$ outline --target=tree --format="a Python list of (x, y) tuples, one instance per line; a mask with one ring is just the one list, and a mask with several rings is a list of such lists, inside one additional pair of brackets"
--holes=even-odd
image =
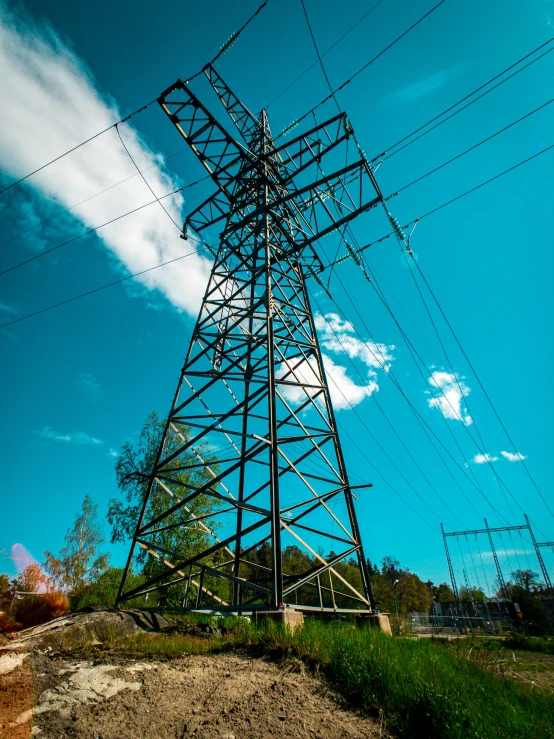
[(76, 515), (73, 527), (67, 530), (65, 537), (65, 545), (61, 550), (58, 557), (47, 551), (45, 553), (47, 569), (61, 589), (74, 598), (86, 585), (97, 578), (108, 566), (108, 554), (98, 554), (98, 550), (104, 540), (97, 513), (98, 506), (86, 495), (83, 501), (80, 513)]
[(376, 566), (373, 567), (372, 583), (374, 595), (378, 608), (383, 612), (395, 613), (395, 596), (399, 612), (406, 613), (414, 611), (427, 612), (432, 601), (428, 584), (424, 582), (416, 575), (401, 567), (400, 562), (394, 557), (388, 556), (383, 558), (380, 572)]
[(513, 586), (529, 593), (536, 593), (543, 589), (542, 583), (538, 579), (538, 574), (529, 569), (525, 570), (518, 569), (511, 573), (511, 576), (514, 580)]
[(524, 570), (519, 569), (511, 573), (513, 580), (506, 583), (506, 588), (509, 599), (518, 604), (523, 614), (525, 619), (534, 621), (543, 622), (547, 620), (547, 616), (544, 610), (540, 604), (540, 599), (545, 596), (545, 590), (544, 586), (538, 579), (538, 573), (528, 569)]
[(462, 587), (460, 589), (460, 601), (468, 603), (470, 602), (479, 603), (485, 603), (485, 594), (480, 588), (473, 586), (468, 587), (470, 588)]
[[(132, 539), (148, 487), (148, 478), (154, 467), (159, 447), (163, 438), (166, 422), (154, 412), (147, 417), (136, 446), (126, 442), (116, 463), (117, 484), (123, 499), (112, 499), (109, 503), (107, 519), (111, 526), (111, 543), (124, 543)], [(156, 533), (151, 541), (167, 551), (178, 553), (180, 557), (187, 558), (211, 546), (212, 542), (207, 529), (213, 532), (217, 525), (208, 515), (215, 512), (221, 503), (208, 493), (197, 496), (184, 507), (164, 519), (164, 530)], [(211, 451), (208, 444), (203, 444), (180, 454), (165, 467), (173, 479), (183, 483), (190, 488), (205, 486), (218, 471), (217, 458)], [(140, 574), (149, 578), (169, 570), (162, 558), (151, 557), (146, 550), (139, 547), (133, 564)], [(165, 512), (175, 500), (171, 500), (167, 491), (161, 486), (155, 484), (150, 495), (144, 520), (150, 520)], [(166, 436), (164, 455), (168, 456), (177, 451), (190, 436), (190, 429), (181, 429), (181, 435)], [(206, 576), (204, 581), (207, 588), (223, 597), (227, 594), (228, 586), (222, 579)], [(206, 564), (217, 564), (226, 556), (223, 549), (209, 558), (202, 561)], [(172, 589), (172, 602), (180, 603), (185, 585)], [(183, 526), (173, 526), (186, 519), (190, 520), (196, 517), (202, 517), (202, 523)], [(183, 470), (189, 464), (196, 467)], [(205, 464), (198, 465), (200, 458)]]
[(455, 597), (453, 592), (450, 586), (445, 582), (443, 582), (437, 586), (433, 586), (433, 594), (435, 602), (451, 602), (455, 601)]

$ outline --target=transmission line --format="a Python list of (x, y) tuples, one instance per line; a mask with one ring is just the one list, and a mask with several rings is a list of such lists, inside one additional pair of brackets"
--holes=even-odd
[(395, 196), (455, 161), (493, 139), (497, 136), (530, 117), (554, 102), (554, 97), (546, 102), (499, 130), (457, 155), (417, 178), (411, 182), (403, 186), (393, 194)]
[(165, 207), (158, 197), (133, 158), (122, 137), (118, 124), (115, 128), (121, 143), (133, 165), (155, 199), (165, 213), (178, 230), (180, 232), (182, 230)]
[[(408, 223), (413, 223), (434, 214), (444, 208), (495, 180), (554, 148), (554, 143), (548, 147), (522, 161), (482, 183), (424, 214), (418, 218), (412, 220)], [(0, 325), (0, 329), (6, 327), (12, 323), (23, 321), (45, 311), (49, 310), (63, 304), (63, 302), (44, 309), (21, 317), (12, 322)], [(361, 253), (366, 249), (395, 234), (393, 231), (380, 239), (369, 243), (364, 246), (357, 249), (356, 253)], [(96, 292), (106, 287), (110, 287), (112, 283), (98, 288), (91, 292)], [(75, 300), (91, 293), (87, 293), (70, 299)], [(165, 266), (166, 263), (162, 263), (158, 267)], [(335, 262), (335, 264), (344, 260), (340, 259)], [(325, 269), (329, 268), (332, 264), (328, 264)], [(152, 204), (157, 201), (151, 201), (148, 205)], [(194, 238), (191, 235), (187, 238)], [(156, 266), (150, 269), (156, 269)], [(72, 301), (63, 301), (67, 303)]]
[[(462, 473), (476, 489), (495, 513), (502, 518), (504, 518), (488, 498), (480, 486), (469, 477), (467, 472), (458, 462), (439, 437), (430, 426), (410, 400), (392, 370), (386, 373), (406, 402), (420, 424), (434, 449), (460, 491), (477, 515), (479, 514), (472, 502), (451, 472), (429, 436), (430, 433)], [(379, 293), (374, 285), (377, 293), (402, 335), (406, 343), (418, 370), (422, 374), (413, 352), (417, 353), (410, 340), (401, 327), (385, 299)], [(353, 301), (351, 295), (339, 279), (342, 287), (365, 328), (371, 334), (363, 318)], [(352, 323), (355, 332), (371, 353), (370, 347)], [(346, 315), (334, 297), (332, 301), (342, 315)], [(452, 437), (460, 453), (464, 456), (455, 437)], [(448, 427), (451, 434), (452, 430)], [(418, 355), (421, 362), (423, 361)]]
[[(125, 178), (84, 199), (73, 205), (58, 211), (28, 228), (15, 234), (0, 242), (0, 246), (28, 233), (44, 224), (49, 222), (87, 202), (124, 183), (136, 177), (138, 174), (133, 174)], [(158, 166), (162, 163), (166, 162), (187, 150), (183, 148), (169, 156), (161, 159), (140, 171), (145, 172)], [(209, 174), (185, 186), (188, 189), (198, 184), (203, 181), (212, 178)]]
[[(450, 200), (445, 202), (420, 216), (407, 222), (402, 228), (405, 229), (410, 225), (420, 221), (451, 205), (461, 199), (517, 169), (523, 165), (544, 154), (554, 148), (554, 143), (549, 146), (519, 162), (507, 169), (455, 197)], [(393, 230), (382, 237), (356, 249), (354, 253), (359, 254), (369, 248), (391, 237), (396, 235), (396, 231)], [(323, 269), (327, 269), (335, 265), (351, 258), (350, 254), (340, 258), (333, 263), (326, 265)], [(395, 196), (393, 195), (388, 196), (387, 200)]]
[[(376, 404), (381, 414), (384, 418), (418, 470), (431, 489), (435, 494), (451, 515), (463, 525), (465, 525), (451, 509), (444, 499), (441, 496), (413, 456), (394, 426), (382, 408), (373, 392), (370, 396)], [(367, 382), (345, 348), (337, 333), (327, 319), (316, 299), (312, 297), (313, 300), (330, 330), (341, 347), (344, 353), (348, 358), (354, 369), (366, 387), (368, 387)], [(372, 353), (376, 360), (378, 358)]]
[[(22, 177), (11, 183), (0, 191), (0, 195), (56, 162), (117, 126), (128, 121), (133, 117), (144, 111), (151, 105), (157, 101), (157, 97), (123, 118), (83, 141)], [(265, 0), (248, 19), (238, 31), (234, 32), (222, 46), (218, 52), (207, 65), (204, 65), (201, 69), (185, 80), (185, 82), (189, 82), (197, 77), (204, 71), (205, 67), (215, 62), (221, 56), (228, 51), (248, 25), (261, 11), (267, 4), (269, 0)]]
[(161, 200), (176, 194), (186, 188), (182, 187), (153, 200), (97, 226), (89, 229), (57, 245), (32, 256), (0, 272), (0, 276), (13, 271), (33, 261), (43, 257), (67, 245), (76, 241), (85, 236), (95, 232), (108, 225), (122, 219), (147, 207), (155, 203), (160, 203)]
[(365, 13), (323, 53), (319, 59), (315, 61), (310, 65), (296, 78), (274, 98), (268, 104), (264, 106), (266, 110), (279, 99), (314, 67), (325, 56), (348, 35), (369, 15), (383, 2), (383, 0), (379, 0)]
[(57, 303), (38, 310), (34, 312), (0, 325), (0, 329), (5, 328), (12, 325), (67, 304), (95, 293), (97, 293), (111, 287), (122, 283), (126, 281), (183, 259), (196, 254), (207, 247), (201, 246), (196, 250), (188, 253), (179, 257), (177, 257), (141, 271), (131, 274), (119, 279), (90, 290)]
[[(511, 445), (517, 452), (517, 448), (495, 405), (486, 390), (478, 374), (470, 360), (458, 336), (443, 310), (437, 298), (417, 261), (413, 261), (433, 300), (437, 306), (444, 320), (456, 342), (494, 413)], [(554, 518), (554, 513), (537, 484), (523, 458), (521, 462), (529, 478), (549, 512)], [(548, 148), (553, 148), (553, 145)]]
[(405, 36), (422, 22), (447, 0), (440, 0), (437, 4), (421, 17), (413, 24), (371, 59), (339, 86), (331, 91), (331, 93), (283, 130), (274, 140), (277, 140), (287, 132), (297, 125), (334, 96), (338, 92), (352, 82), (355, 78), (376, 61)]
[(374, 162), (381, 158), (388, 159), (400, 151), (407, 147), (470, 106), (519, 73), (539, 60), (547, 54), (554, 51), (554, 47), (549, 49), (525, 65), (461, 108), (423, 133), (396, 150), (389, 153), (390, 149), (395, 149), (401, 144), (467, 100), (523, 61), (554, 41), (553, 37), (515, 62), (446, 109), (386, 149), (380, 154), (374, 157), (370, 162)]

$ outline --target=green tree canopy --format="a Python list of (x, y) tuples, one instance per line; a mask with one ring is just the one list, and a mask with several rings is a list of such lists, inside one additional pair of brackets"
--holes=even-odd
[[(117, 484), (122, 498), (110, 499), (107, 518), (111, 528), (111, 543), (127, 543), (133, 537), (148, 488), (149, 478), (156, 463), (157, 456), (166, 426), (166, 421), (153, 412), (147, 417), (136, 446), (128, 441), (123, 447), (116, 463)], [(209, 516), (219, 508), (220, 502), (210, 494), (201, 494), (163, 520), (163, 528), (150, 538), (160, 548), (187, 558), (209, 547), (213, 542), (209, 532), (213, 533), (218, 524)], [(181, 453), (165, 468), (172, 479), (177, 480), (192, 489), (204, 486), (218, 473), (217, 458), (207, 443)], [(155, 482), (146, 507), (144, 520), (149, 521), (168, 510), (177, 500), (169, 489)], [(149, 578), (168, 570), (163, 559), (171, 560), (167, 557), (156, 557), (144, 548), (137, 547), (133, 565), (136, 572)], [(186, 429), (166, 436), (163, 456), (168, 457), (182, 447), (183, 443), (190, 438), (190, 431)], [(205, 584), (213, 593), (228, 587), (224, 582), (206, 577)], [(203, 560), (205, 564), (214, 564), (227, 555), (222, 550), (208, 560)], [(173, 591), (176, 599), (182, 598), (182, 592), (178, 589)]]
[(455, 601), (455, 597), (453, 592), (450, 586), (445, 582), (443, 582), (437, 586), (433, 586), (433, 594), (435, 602), (451, 602)]
[(46, 568), (61, 589), (72, 597), (77, 595), (87, 584), (98, 577), (107, 568), (109, 556), (105, 553), (99, 554), (99, 548), (104, 542), (102, 528), (97, 515), (98, 506), (92, 502), (91, 498), (87, 495), (83, 501), (80, 513), (76, 515), (73, 526), (67, 530), (65, 537), (65, 545), (61, 550), (58, 557), (54, 556), (51, 552), (45, 551), (46, 560), (45, 564)]

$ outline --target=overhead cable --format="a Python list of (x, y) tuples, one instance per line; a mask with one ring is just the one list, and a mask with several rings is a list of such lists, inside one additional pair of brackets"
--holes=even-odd
[[(410, 225), (422, 220), (447, 207), (472, 193), (493, 182), (505, 175), (517, 169), (527, 163), (546, 153), (554, 148), (554, 143), (549, 146), (519, 162), (485, 181), (434, 208), (420, 216), (409, 221), (401, 228), (406, 229)], [(368, 243), (354, 251), (358, 254), (375, 245), (395, 235), (396, 231), (393, 230), (378, 239)], [(324, 269), (331, 268), (333, 264), (337, 264), (352, 258), (348, 253), (331, 264), (326, 265)]]
[(153, 200), (125, 213), (95, 227), (89, 229), (55, 246), (34, 255), (0, 272), (0, 276), (13, 271), (29, 263), (45, 256), (69, 244), (74, 242), (87, 235), (93, 233), (106, 226), (141, 210), (155, 203), (159, 203), (161, 200), (176, 194), (183, 190), (184, 186)]
[[(331, 93), (305, 113), (299, 118), (295, 120), (295, 126), (297, 125), (307, 117), (333, 97), (338, 92), (349, 84), (360, 74), (383, 55), (411, 31), (415, 28), (443, 4), (447, 0), (440, 0), (438, 3), (389, 44), (338, 87), (333, 89)], [(275, 138), (278, 139), (283, 135), (283, 131)], [(290, 130), (290, 125), (283, 130)]]
[[(413, 223), (435, 213), (506, 174), (516, 169), (526, 163), (554, 148), (554, 143), (548, 147), (522, 161), (482, 183), (426, 213), (418, 218), (414, 219), (408, 223)], [(92, 292), (97, 292), (118, 282), (107, 284), (96, 289), (75, 297), (69, 300), (26, 315), (7, 323), (0, 325), (0, 329), (8, 326), (13, 323), (20, 322), (41, 313), (52, 309), (71, 301), (84, 297)], [(395, 234), (394, 230), (377, 241), (369, 243), (357, 250), (357, 254), (381, 241)], [(150, 271), (159, 267), (165, 266), (166, 262), (146, 270)], [(126, 279), (143, 273), (138, 273), (135, 275), (131, 275)], [(151, 201), (150, 205), (157, 201)], [(326, 268), (330, 267), (332, 265), (327, 265)]]
[[(471, 370), (502, 428), (513, 449), (517, 451), (517, 447), (502, 419), (496, 407), (484, 386), (476, 370), (470, 360), (458, 336), (443, 310), (435, 294), (425, 276), (420, 266), (416, 260), (412, 260), (422, 279), (439, 310), (444, 320), (469, 366)], [(527, 466), (524, 459), (521, 459), (522, 464), (529, 478), (549, 512), (554, 518), (554, 513)]]
[[(127, 122), (133, 117), (144, 111), (151, 105), (157, 101), (157, 97), (118, 121), (61, 154), (10, 184), (0, 191), (0, 195), (15, 186), (19, 184), (71, 153), (115, 127), (123, 123)], [(200, 70), (184, 80), (187, 83), (199, 76), (204, 70), (208, 66), (213, 63), (228, 50), (238, 39), (241, 34), (250, 23), (267, 4), (269, 0), (265, 0), (243, 25), (240, 29), (232, 34), (208, 64), (203, 66)]]
[(330, 46), (323, 52), (319, 58), (310, 65), (294, 80), (275, 97), (266, 105), (264, 106), (266, 110), (279, 99), (292, 87), (310, 71), (324, 57), (349, 34), (369, 15), (383, 2), (383, 0), (379, 0), (367, 11), (344, 33)]
[(396, 150), (389, 153), (391, 149), (395, 149), (401, 144), (409, 139), (467, 100), (472, 97), (504, 74), (518, 65), (527, 58), (546, 46), (554, 43), (554, 38), (551, 38), (515, 62), (446, 109), (386, 149), (380, 154), (374, 157), (371, 161), (373, 162), (383, 158), (383, 160), (388, 159), (407, 147), (470, 106), (516, 75), (542, 58), (547, 54), (554, 51), (554, 48), (550, 48), (507, 77), (473, 100), (468, 103), (434, 126)]
[(44, 308), (38, 310), (34, 312), (0, 325), (0, 329), (10, 326), (32, 317), (39, 315), (82, 298), (104, 290), (154, 270), (176, 262), (199, 253), (198, 252), (208, 247), (201, 246), (196, 250), (154, 266), (103, 285)]
[[(101, 190), (71, 206), (60, 210), (36, 223), (28, 228), (16, 233), (0, 242), (0, 246), (28, 233), (72, 210), (83, 204), (136, 177), (135, 173)], [(140, 171), (145, 172), (177, 156), (187, 150), (187, 148), (182, 148), (173, 154), (159, 160)], [(186, 189), (192, 187), (203, 181), (211, 178), (210, 173), (194, 182), (186, 185)]]
[(161, 201), (161, 200), (156, 194), (144, 175), (133, 158), (122, 137), (118, 125), (115, 126), (119, 138), (122, 145), (141, 178), (164, 212), (179, 231), (181, 231), (181, 227), (176, 222)]

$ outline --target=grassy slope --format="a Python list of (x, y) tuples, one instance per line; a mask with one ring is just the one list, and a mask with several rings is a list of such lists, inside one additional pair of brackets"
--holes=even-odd
[(372, 712), (383, 710), (390, 730), (400, 737), (418, 737), (447, 739), (520, 739), (554, 737), (554, 697), (489, 672), (437, 641), (391, 638), (371, 629), (336, 623), (308, 622), (293, 634), (271, 624), (264, 629), (236, 623), (226, 636), (205, 639), (183, 636), (161, 636), (141, 635), (125, 645), (126, 651), (165, 655), (214, 651), (238, 647), (247, 647), (299, 656), (322, 669), (327, 679), (355, 705)]

